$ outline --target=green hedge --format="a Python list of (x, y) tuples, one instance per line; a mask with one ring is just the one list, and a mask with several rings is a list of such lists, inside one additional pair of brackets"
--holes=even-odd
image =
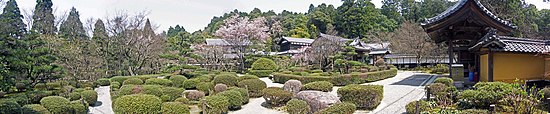
[(263, 96), (263, 98), (267, 101), (265, 102), (269, 104), (272, 106), (281, 106), (283, 105), (293, 97), (292, 93), (285, 91), (281, 88), (275, 87), (269, 87), (262, 90)]
[(162, 90), (163, 86), (157, 85), (140, 85), (142, 86), (138, 86), (136, 87), (141, 87), (141, 91), (140, 93), (152, 95), (154, 95), (158, 97), (162, 96), (163, 95), (163, 91)]
[(101, 78), (99, 79), (95, 82), (101, 86), (109, 86), (110, 84), (110, 80), (106, 78)]
[(178, 98), (182, 96), (183, 96), (184, 89), (183, 88), (169, 87), (163, 87), (162, 89), (163, 95), (165, 95), (169, 97), (168, 100), (169, 101), (173, 101)]
[(136, 85), (123, 85), (123, 87), (122, 85), (118, 91), (118, 94), (117, 95), (121, 96), (125, 95), (129, 95), (134, 93), (133, 90), (135, 86), (136, 88)]
[(255, 75), (259, 77), (267, 77), (271, 75), (272, 72), (273, 74), (273, 70), (249, 70), (249, 71), (248, 73), (252, 75)]
[(183, 82), (188, 79), (184, 76), (180, 75), (173, 75), (175, 76), (171, 76), (169, 79), (171, 82), (172, 80), (172, 86), (177, 87), (183, 87)]
[(398, 70), (394, 68), (393, 68), (389, 70), (388, 70), (373, 72), (354, 74), (348, 74), (336, 76), (303, 76), (291, 74), (277, 73), (273, 73), (273, 81), (277, 83), (285, 83), (286, 81), (294, 79), (294, 80), (298, 80), (305, 84), (312, 82), (321, 81), (328, 81), (334, 84), (335, 85), (340, 86), (352, 84), (358, 84), (368, 82), (372, 82), (388, 78), (393, 77), (396, 75)]
[(47, 83), (46, 84), (47, 88), (50, 90), (57, 90), (61, 89), (62, 86), (61, 85), (59, 82), (49, 82)]
[(289, 101), (286, 104), (286, 109), (289, 114), (308, 114), (311, 110), (311, 109), (307, 103), (307, 102), (301, 100), (295, 99), (293, 99)]
[(123, 83), (123, 85), (139, 85), (143, 84), (143, 80), (142, 80), (138, 78), (130, 78), (126, 79)]
[(111, 89), (119, 89), (121, 85), (119, 82), (111, 82), (110, 87), (111, 85)]
[(373, 109), (377, 107), (380, 103), (382, 101), (383, 95), (383, 86), (379, 85), (363, 85), (351, 84), (338, 89), (337, 92), (340, 97), (341, 102), (350, 102), (355, 104), (358, 108), (363, 109)]
[(417, 101), (415, 101), (411, 102), (406, 105), (406, 112), (409, 114), (415, 114), (416, 110), (416, 105), (418, 101), (419, 108), (419, 111), (417, 112), (421, 113), (425, 111), (429, 111), (431, 108), (429, 103), (425, 101), (421, 100)]
[(356, 110), (356, 106), (352, 103), (343, 102), (343, 103), (334, 104), (327, 108), (321, 110), (315, 113), (316, 114), (353, 114)]
[(451, 78), (445, 77), (442, 77), (435, 79), (433, 83), (441, 83), (446, 85), (447, 86), (453, 86), (454, 84), (453, 85), (453, 80)]
[(213, 82), (214, 84), (223, 83), (221, 84), (226, 84), (228, 86), (236, 86), (238, 82), (238, 80), (237, 76), (226, 74), (221, 74), (219, 75), (215, 77), (214, 77)]
[(173, 82), (167, 79), (155, 78), (154, 78), (149, 78), (151, 79), (147, 79), (145, 82), (145, 84), (150, 85), (155, 85), (170, 86), (172, 83)]
[(109, 81), (113, 82), (117, 82), (121, 84), (123, 84), (124, 81), (130, 77), (124, 76), (115, 76), (109, 79), (111, 80)]
[(251, 79), (258, 79), (260, 78), (254, 75), (246, 74), (247, 75), (239, 76), (238, 79), (239, 82), (244, 80)]
[(209, 92), (214, 90), (214, 83), (210, 82), (201, 82), (196, 85), (197, 90), (201, 91), (208, 95), (209, 94), (211, 93)]
[(228, 90), (230, 91), (225, 91), (217, 94), (215, 95), (226, 96), (224, 97), (228, 98), (229, 104), (229, 109), (240, 109), (243, 104), (244, 100), (243, 102), (243, 97), (240, 92), (233, 90)]
[(92, 106), (97, 102), (98, 96), (97, 92), (93, 90), (86, 90), (80, 93), (83, 99), (84, 100)]
[(186, 80), (183, 82), (183, 87), (186, 89), (195, 89), (197, 84), (201, 82), (199, 81), (201, 80), (194, 78)]
[(58, 96), (47, 96), (49, 97), (45, 97), (40, 100), (40, 104), (46, 108), (50, 112), (53, 114), (63, 114), (68, 113), (71, 111), (70, 102), (68, 99)]
[(75, 114), (86, 114), (88, 109), (88, 105), (90, 105), (85, 102), (83, 105), (82, 101), (78, 100), (74, 100), (76, 101), (71, 101), (70, 104), (71, 111)]
[(267, 58), (261, 58), (257, 60), (251, 65), (251, 69), (254, 70), (273, 70), (277, 69), (277, 67), (276, 63), (272, 60)]
[[(46, 108), (39, 104), (31, 104), (23, 106), (23, 114), (51, 114)], [(2, 113), (1, 110), (0, 113)]]
[(241, 95), (243, 99), (242, 100), (243, 102), (241, 103), (245, 104), (249, 102), (249, 97), (248, 90), (243, 88), (233, 87), (231, 87), (227, 90), (235, 91), (239, 92)]
[(221, 114), (226, 113), (228, 112), (228, 108), (230, 105), (228, 98), (224, 96), (214, 95), (213, 96), (209, 96), (205, 97), (204, 101), (207, 103), (202, 104), (207, 106), (201, 106), (203, 107), (207, 107), (204, 110), (203, 114)]
[(179, 102), (166, 102), (162, 104), (161, 109), (162, 114), (188, 114), (190, 113), (189, 108), (188, 106), (183, 103)]
[(267, 87), (266, 83), (263, 81), (259, 79), (247, 79), (249, 80), (244, 80), (238, 83), (238, 87), (245, 88), (247, 88), (250, 97), (261, 97), (262, 95), (262, 90)]
[(316, 81), (318, 82), (314, 82), (308, 83), (304, 85), (302, 90), (316, 90), (326, 92), (332, 91), (333, 85), (331, 82), (325, 81)]
[(160, 110), (161, 112), (161, 104), (162, 104), (161, 100), (157, 97), (153, 95), (141, 94), (137, 94), (135, 95), (130, 95), (122, 96), (116, 99), (113, 103), (113, 111), (117, 114), (155, 114), (159, 113)]
[(21, 113), (21, 106), (16, 102), (15, 101), (2, 99), (1, 101), (0, 99), (0, 114), (17, 114)]

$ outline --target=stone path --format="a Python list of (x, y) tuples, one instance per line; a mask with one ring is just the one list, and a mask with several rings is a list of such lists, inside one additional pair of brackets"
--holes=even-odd
[(89, 113), (92, 114), (114, 114), (112, 107), (112, 104), (110, 92), (110, 86), (102, 86), (100, 87), (95, 89), (95, 90), (98, 94), (98, 101), (96, 104), (96, 106), (90, 106), (89, 109)]

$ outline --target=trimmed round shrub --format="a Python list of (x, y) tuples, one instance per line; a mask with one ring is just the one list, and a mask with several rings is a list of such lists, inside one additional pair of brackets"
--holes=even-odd
[(201, 82), (197, 84), (197, 87), (196, 85), (197, 90), (202, 91), (206, 94), (210, 94), (211, 93), (209, 92), (214, 90), (214, 83), (210, 82)]
[(166, 95), (161, 95), (163, 96), (160, 96), (161, 101), (165, 102), (169, 102), (170, 100), (170, 96)]
[(36, 85), (35, 83), (34, 89), (39, 90), (47, 90), (47, 87), (45, 83), (37, 83)]
[(21, 107), (17, 102), (10, 100), (0, 100), (0, 114), (17, 114), (21, 113)]
[(273, 70), (249, 70), (248, 73), (252, 75), (255, 75), (259, 77), (267, 77), (273, 73)]
[(363, 109), (373, 109), (377, 107), (380, 103), (383, 97), (383, 86), (379, 85), (364, 85), (352, 84), (343, 87), (337, 90), (338, 96), (340, 96), (340, 100), (343, 102), (347, 102), (354, 103), (358, 108)]
[(189, 101), (190, 100), (184, 97), (181, 97), (174, 100), (174, 102), (188, 103)]
[(158, 97), (162, 96), (163, 95), (162, 86), (158, 85), (141, 85), (143, 86), (138, 86), (136, 87), (141, 87), (141, 92), (139, 93), (145, 94), (154, 95)]
[(53, 114), (61, 114), (70, 113), (71, 109), (70, 105), (70, 101), (68, 99), (58, 96), (47, 96), (49, 97), (45, 97), (40, 100), (40, 104), (46, 108), (50, 112)]
[(195, 79), (196, 79), (200, 81), (201, 82), (211, 82), (213, 78), (213, 76), (209, 75), (201, 75), (203, 76), (199, 76), (192, 78)]
[(123, 87), (122, 85), (118, 91), (118, 94), (116, 94), (120, 96), (134, 94), (133, 90), (135, 89), (133, 88), (137, 86), (135, 85), (123, 85)]
[(50, 113), (46, 108), (39, 104), (31, 104), (23, 106), (23, 114), (50, 114)]
[(239, 82), (244, 80), (251, 79), (258, 79), (260, 78), (254, 75), (245, 74), (247, 75), (239, 76), (238, 78)]
[(112, 82), (110, 83), (111, 89), (119, 89), (121, 85), (119, 82)]
[(193, 90), (189, 91), (184, 92), (186, 98), (190, 99), (188, 100), (192, 100), (196, 101), (199, 100), (205, 96), (205, 93), (201, 91)]
[(216, 94), (217, 95), (223, 96), (227, 97), (227, 98), (229, 101), (229, 109), (237, 109), (241, 108), (241, 104), (242, 105), (244, 101), (241, 100), (243, 100), (243, 96), (239, 93), (241, 92), (231, 90), (230, 91), (226, 91)]
[(114, 82), (118, 82), (119, 84), (123, 84), (124, 81), (130, 77), (124, 76), (115, 76), (111, 78), (110, 79), (111, 83)]
[(109, 86), (110, 84), (110, 80), (106, 78), (101, 78), (97, 80), (96, 83), (97, 83), (101, 86)]
[(283, 105), (293, 97), (292, 93), (285, 91), (281, 88), (275, 87), (269, 87), (262, 90), (263, 96), (266, 102), (267, 103), (273, 106), (281, 106)]
[(72, 101), (71, 100), (70, 105), (72, 112), (74, 112), (74, 114), (86, 114), (87, 112), (88, 106), (88, 105), (90, 105), (85, 102), (84, 101), (84, 105), (82, 101), (78, 100), (74, 101)]
[(180, 88), (172, 87), (163, 87), (162, 90), (163, 94), (169, 97), (167, 100), (170, 101), (176, 100), (175, 99), (180, 97), (183, 96), (184, 89)]
[(5, 100), (9, 100), (14, 101), (19, 104), (22, 105), (28, 104), (30, 99), (29, 98), (25, 93), (14, 93), (16, 94), (11, 94), (9, 98)]
[(223, 84), (216, 84), (214, 87), (214, 91), (215, 93), (219, 93), (227, 90), (228, 86), (227, 88), (227, 85)]
[(145, 82), (145, 84), (150, 85), (155, 85), (170, 86), (172, 83), (172, 81), (168, 80), (169, 79), (155, 78), (149, 78), (151, 79), (147, 79)]
[(245, 104), (249, 102), (249, 99), (248, 90), (241, 88), (235, 87), (231, 87), (227, 90), (235, 91), (239, 92), (243, 98), (242, 100), (244, 105)]
[(441, 83), (446, 85), (447, 86), (453, 86), (454, 84), (452, 83), (454, 83), (452, 79), (447, 77), (439, 77), (441, 78), (437, 78), (433, 83)]
[(172, 81), (172, 86), (177, 87), (183, 87), (183, 82), (188, 79), (184, 76), (180, 75), (172, 75), (174, 76), (170, 76), (169, 80)]
[(254, 70), (275, 70), (277, 66), (275, 62), (273, 60), (266, 58), (261, 58), (257, 60), (252, 64), (251, 68)]
[(191, 113), (189, 111), (189, 107), (183, 103), (179, 102), (166, 102), (162, 104), (161, 109), (162, 114), (187, 114)]
[(249, 95), (249, 96), (254, 98), (263, 96), (261, 91), (267, 87), (266, 83), (259, 79), (247, 79), (249, 80), (244, 80), (238, 83), (238, 87), (244, 88), (248, 89)]
[(223, 75), (221, 74), (219, 75), (215, 77), (214, 76), (213, 82), (214, 84), (218, 84), (220, 83), (224, 84), (228, 86), (233, 86), (237, 85), (238, 81), (238, 80), (237, 76), (229, 75)]
[(307, 102), (301, 100), (295, 99), (293, 99), (289, 101), (286, 104), (286, 109), (289, 114), (308, 114), (311, 110), (311, 109), (307, 103)]
[(123, 83), (123, 85), (139, 85), (143, 84), (143, 81), (141, 79), (137, 78), (128, 78), (130, 79), (126, 79)]
[(183, 87), (186, 89), (195, 89), (197, 84), (200, 83), (200, 80), (196, 79), (197, 78), (193, 78), (191, 79), (185, 80), (183, 83)]
[(45, 97), (53, 95), (53, 92), (49, 91), (30, 91), (32, 92), (27, 92), (30, 100), (30, 102), (36, 103), (40, 102), (40, 100), (44, 97)]
[[(465, 109), (467, 110), (462, 110), (460, 114), (489, 114), (489, 110), (481, 109)], [(411, 114), (413, 113), (408, 113)]]
[(85, 91), (84, 91), (80, 93), (83, 99), (84, 100), (88, 103), (93, 106), (97, 101), (98, 95), (96, 91), (92, 90), (87, 90)]
[(68, 94), (69, 98), (69, 100), (73, 101), (71, 100), (77, 100), (81, 98), (81, 96), (80, 92), (73, 92)]
[(314, 82), (308, 83), (303, 86), (303, 90), (316, 90), (326, 92), (332, 91), (333, 85), (331, 82), (325, 81), (316, 81), (318, 82)]
[(162, 104), (161, 100), (157, 97), (153, 95), (141, 94), (137, 94), (135, 95), (130, 95), (122, 96), (116, 99), (113, 104), (113, 109), (116, 114), (155, 114), (161, 111), (161, 104)]
[(416, 105), (418, 101), (419, 108), (419, 112), (418, 110), (419, 113), (426, 111), (429, 111), (431, 108), (429, 103), (425, 101), (421, 100), (417, 101), (416, 101), (411, 102), (406, 105), (406, 112), (409, 114), (415, 114), (416, 112)]
[(56, 82), (48, 82), (50, 83), (46, 83), (46, 85), (49, 90), (52, 90), (57, 89), (55, 90), (60, 89), (62, 88), (60, 87), (62, 87), (60, 83)]
[(293, 95), (297, 94), (301, 89), (303, 87), (301, 82), (297, 80), (289, 80), (285, 82), (283, 88), (285, 91), (289, 91), (289, 92), (293, 93)]
[(204, 99), (206, 103), (202, 105), (207, 105), (201, 107), (207, 107), (204, 110), (203, 114), (221, 114), (226, 113), (228, 112), (228, 108), (230, 105), (228, 98), (224, 96), (216, 95), (212, 95), (214, 96), (208, 96)]
[(83, 88), (89, 88), (93, 89), (95, 86), (96, 85), (92, 82), (79, 82), (80, 86), (78, 87)]
[(327, 108), (321, 110), (315, 113), (316, 114), (353, 114), (356, 110), (356, 106), (352, 103), (343, 102), (343, 103), (334, 104)]

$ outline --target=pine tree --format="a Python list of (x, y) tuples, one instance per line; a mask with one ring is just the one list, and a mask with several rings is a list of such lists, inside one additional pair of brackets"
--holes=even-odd
[(51, 0), (37, 0), (37, 4), (36, 4), (34, 13), (33, 17), (33, 21), (32, 30), (35, 30), (41, 34), (52, 35), (56, 34), (57, 30), (57, 29), (54, 24), (55, 17), (54, 17), (52, 8), (53, 4)]
[(107, 74), (108, 76), (111, 69), (109, 62), (113, 60), (112, 52), (110, 50), (111, 43), (110, 43), (108, 34), (107, 34), (105, 26), (102, 20), (100, 19), (98, 19), (94, 25), (93, 35), (92, 39), (97, 45), (97, 53), (101, 58), (103, 62), (103, 64), (102, 69), (106, 70), (106, 76)]
[(60, 27), (60, 33), (61, 37), (63, 37), (67, 39), (86, 39), (87, 37), (87, 36), (81, 21), (80, 20), (78, 11), (73, 7), (71, 9), (66, 21), (63, 22)]
[(2, 24), (0, 32), (1, 35), (7, 35), (10, 37), (19, 38), (23, 36), (26, 32), (26, 26), (22, 20), (23, 16), (22, 16), (17, 4), (15, 0), (9, 0), (6, 4), (6, 6), (3, 11), (3, 12), (0, 16), (0, 21)]

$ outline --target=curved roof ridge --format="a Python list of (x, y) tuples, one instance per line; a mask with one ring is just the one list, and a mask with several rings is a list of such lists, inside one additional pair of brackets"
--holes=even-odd
[(459, 0), (457, 3), (443, 12), (431, 18), (426, 19), (425, 22), (421, 23), (422, 26), (428, 26), (441, 21), (458, 11), (464, 7), (468, 1), (473, 1), (476, 6), (482, 10), (484, 14), (490, 17), (495, 21), (514, 29), (518, 27), (514, 25), (510, 22), (510, 21), (499, 18), (499, 17), (490, 11), (478, 0)]

